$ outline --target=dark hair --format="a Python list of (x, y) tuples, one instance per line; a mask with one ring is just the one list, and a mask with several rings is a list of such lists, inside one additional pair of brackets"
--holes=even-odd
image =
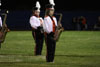
[(44, 7), (47, 9), (48, 8), (52, 8), (54, 6), (52, 4), (48, 4)]
[(33, 7), (32, 10), (33, 11), (37, 10), (38, 8), (37, 7)]
[(34, 12), (38, 9), (37, 7), (33, 7), (31, 11), (33, 16)]

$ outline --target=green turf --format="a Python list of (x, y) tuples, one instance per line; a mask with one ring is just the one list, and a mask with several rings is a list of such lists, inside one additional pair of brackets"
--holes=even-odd
[(46, 47), (44, 43), (44, 46), (42, 56), (34, 56), (34, 45), (35, 47), (34, 41), (33, 39), (30, 31), (13, 31), (8, 33), (5, 41), (2, 45), (2, 48), (0, 50), (0, 67), (100, 67), (100, 32), (98, 31), (92, 32), (94, 31), (69, 31), (63, 32), (63, 33), (60, 38), (59, 42), (57, 42), (56, 51), (55, 59), (55, 63), (47, 63), (45, 58), (46, 52)]

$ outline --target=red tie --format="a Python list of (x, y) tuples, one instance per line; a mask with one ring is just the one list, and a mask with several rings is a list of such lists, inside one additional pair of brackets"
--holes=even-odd
[(51, 18), (53, 26), (53, 32), (55, 32), (55, 22), (52, 16)]

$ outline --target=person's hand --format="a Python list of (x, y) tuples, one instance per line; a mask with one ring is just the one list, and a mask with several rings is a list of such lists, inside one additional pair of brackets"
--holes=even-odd
[(7, 32), (10, 32), (10, 29), (8, 29)]
[(57, 25), (60, 27), (62, 27), (62, 24)]

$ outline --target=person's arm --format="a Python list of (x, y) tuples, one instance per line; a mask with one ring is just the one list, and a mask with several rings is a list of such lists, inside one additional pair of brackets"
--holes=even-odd
[(40, 18), (40, 26), (44, 27), (43, 26), (44, 20), (42, 19), (44, 18)]
[(36, 19), (33, 17), (31, 17), (30, 20), (30, 24), (33, 29), (37, 29), (36, 24)]
[(2, 20), (0, 16), (0, 27), (2, 27)]
[(49, 24), (47, 23), (49, 23), (48, 19), (45, 18), (44, 20), (43, 27), (44, 31), (48, 33), (50, 33)]

